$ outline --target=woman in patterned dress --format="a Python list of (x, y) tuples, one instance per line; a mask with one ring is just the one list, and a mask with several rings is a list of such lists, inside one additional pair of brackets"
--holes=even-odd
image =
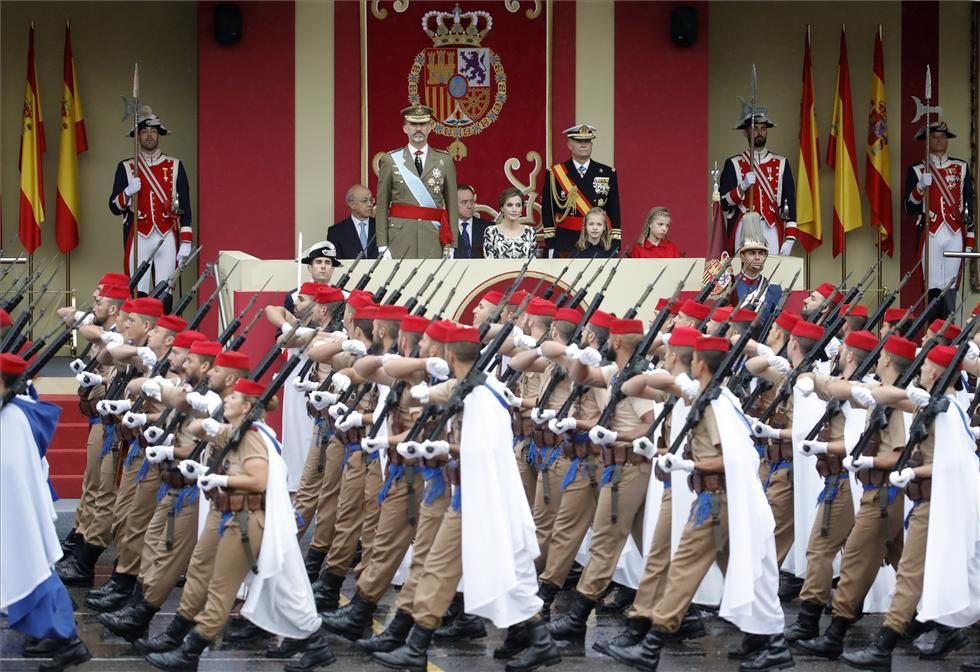
[(484, 232), (484, 257), (490, 259), (521, 259), (534, 256), (536, 248), (536, 240), (534, 228), (521, 222), (524, 205), (523, 196), (518, 189), (511, 187), (502, 192), (499, 199), (500, 214), (495, 225), (487, 227)]

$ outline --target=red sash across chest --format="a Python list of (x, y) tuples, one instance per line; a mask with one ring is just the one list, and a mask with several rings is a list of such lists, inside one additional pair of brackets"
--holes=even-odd
[[(141, 234), (147, 235), (155, 228), (165, 234), (177, 226), (172, 209), (172, 198), (175, 175), (175, 161), (171, 159), (164, 159), (152, 165), (140, 162), (140, 177), (143, 185), (138, 195), (139, 217), (138, 229)], [(133, 162), (128, 162), (129, 171), (133, 171)]]

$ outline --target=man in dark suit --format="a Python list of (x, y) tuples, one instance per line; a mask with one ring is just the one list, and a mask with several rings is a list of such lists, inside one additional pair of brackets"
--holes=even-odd
[(484, 258), (483, 243), (485, 229), (494, 223), (490, 220), (485, 219), (475, 216), (475, 209), (478, 198), (474, 188), (467, 184), (458, 184), (457, 189), (459, 220), (459, 236), (457, 245), (454, 251), (454, 259), (477, 258)]
[(361, 185), (354, 185), (347, 191), (346, 202), (350, 211), (349, 216), (329, 227), (327, 238), (336, 248), (337, 257), (343, 259), (354, 259), (363, 249), (365, 258), (376, 258), (378, 254), (375, 219), (372, 215), (375, 201), (369, 189)]
[(542, 197), (542, 232), (551, 257), (568, 257), (573, 256), (586, 213), (593, 207), (604, 208), (610, 223), (612, 234), (612, 246), (618, 256), (621, 240), (620, 200), (616, 173), (614, 168), (591, 159), (593, 144), (596, 134), (596, 128), (587, 124), (579, 124), (565, 130), (571, 158), (565, 162), (552, 165), (546, 172)]

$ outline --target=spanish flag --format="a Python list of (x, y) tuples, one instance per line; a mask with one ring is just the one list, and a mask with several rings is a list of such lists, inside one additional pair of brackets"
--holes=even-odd
[(21, 178), (20, 184), (19, 233), (20, 241), (30, 256), (41, 245), (41, 233), (40, 224), (44, 222), (43, 180), (41, 156), (45, 149), (43, 122), (36, 73), (34, 45), (34, 29), (32, 24), (30, 29), (26, 79), (23, 110), (23, 120), (19, 166)]
[(78, 154), (87, 151), (87, 140), (81, 101), (78, 90), (76, 74), (71, 45), (70, 27), (66, 25), (64, 53), (64, 77), (61, 110), (61, 121), (55, 228), (55, 235), (58, 246), (62, 253), (68, 253), (78, 245), (79, 199), (78, 176)]
[(873, 70), (868, 121), (866, 163), (865, 190), (870, 202), (871, 225), (878, 228), (881, 234), (881, 250), (891, 256), (893, 255), (893, 229), (891, 180), (890, 175), (889, 144), (885, 96), (883, 55), (881, 31), (880, 25), (875, 38), (874, 51)]
[(819, 146), (813, 86), (810, 26), (807, 25), (803, 66), (803, 89), (802, 93), (798, 167), (799, 183), (796, 198), (796, 205), (798, 237), (805, 250), (810, 253), (822, 244), (822, 223), (820, 197), (819, 168)]
[(827, 164), (835, 170), (834, 183), (833, 248), (834, 258), (844, 250), (845, 234), (862, 226), (861, 198), (856, 163), (856, 155), (851, 90), (845, 33), (842, 25), (840, 44), (840, 52), (830, 133), (827, 152)]

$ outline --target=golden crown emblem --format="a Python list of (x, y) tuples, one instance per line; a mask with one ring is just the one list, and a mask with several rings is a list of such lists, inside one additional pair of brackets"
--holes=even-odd
[[(433, 40), (434, 46), (463, 45), (479, 47), (483, 38), (492, 30), (492, 19), (489, 13), (481, 10), (463, 12), (457, 3), (452, 12), (436, 11), (429, 11), (422, 17), (422, 30)], [(447, 27), (450, 18), (453, 22)]]

